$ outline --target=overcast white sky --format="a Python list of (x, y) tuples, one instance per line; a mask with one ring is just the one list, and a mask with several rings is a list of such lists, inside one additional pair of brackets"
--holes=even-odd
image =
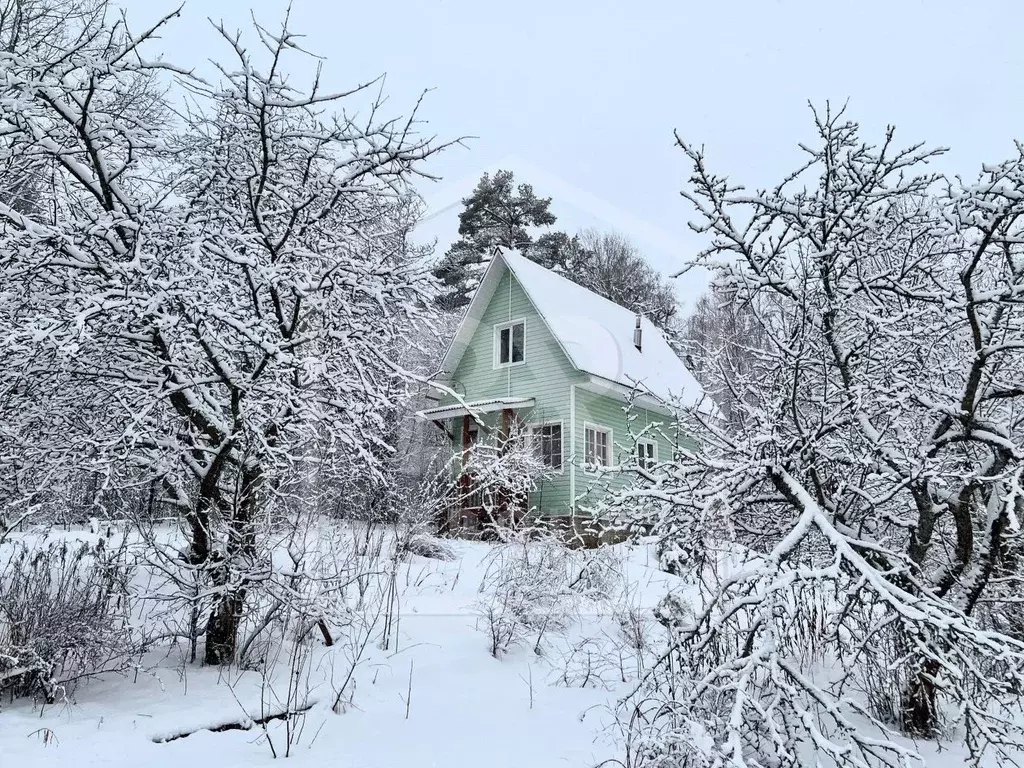
[[(293, 0), (292, 27), (306, 35), (307, 48), (324, 56), (325, 82), (339, 89), (384, 73), (395, 113), (403, 114), (423, 89), (432, 88), (422, 110), (431, 130), (443, 138), (479, 137), (434, 159), (429, 169), (445, 178), (421, 189), (436, 216), (423, 227), (424, 237), (437, 237), (442, 251), (455, 236), (459, 198), (469, 192), (482, 171), (506, 166), (540, 193), (553, 196), (558, 226), (570, 231), (594, 224), (633, 236), (660, 270), (676, 270), (701, 241), (686, 230), (689, 213), (679, 195), (687, 169), (671, 137), (673, 129), (706, 146), (712, 165), (751, 186), (770, 184), (797, 161), (796, 141), (810, 136), (807, 101), (850, 101), (849, 113), (874, 135), (893, 122), (904, 142), (923, 140), (952, 148), (941, 170), (973, 175), (981, 162), (1004, 158), (1022, 134), (1024, 63), (1024, 6), (1016, 2), (763, 0), (743, 2), (528, 0), (502, 4), (471, 0), (366, 2)], [(276, 26), (287, 0), (187, 0), (182, 16), (163, 37), (169, 59), (201, 63), (222, 48), (206, 17), (244, 28), (251, 9), (259, 21)], [(136, 26), (177, 1), (123, 0)], [(679, 287), (685, 301), (703, 288), (696, 279)]]

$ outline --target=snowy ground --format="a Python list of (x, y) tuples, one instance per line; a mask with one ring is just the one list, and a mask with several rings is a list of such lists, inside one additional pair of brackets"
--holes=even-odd
[[(543, 657), (524, 646), (496, 660), (489, 654), (489, 633), (474, 606), (492, 547), (483, 543), (453, 542), (458, 558), (448, 563), (413, 556), (400, 575), (401, 604), (397, 650), (371, 649), (358, 669), (352, 707), (340, 715), (331, 711), (331, 680), (344, 672), (344, 649), (320, 649), (301, 694), (316, 702), (302, 720), (290, 765), (392, 768), (399, 766), (507, 766), (526, 767), (594, 765), (620, 755), (612, 711), (617, 698), (629, 689), (613, 666), (582, 688), (563, 679), (570, 647), (586, 639), (607, 639), (614, 630), (614, 619), (600, 607), (584, 612), (569, 631), (551, 640)], [(274, 697), (283, 698), (286, 683), (278, 678), (271, 693), (255, 672), (226, 672), (182, 663), (178, 649), (148, 657), (148, 671), (128, 679), (116, 676), (92, 680), (78, 688), (72, 701), (40, 709), (27, 702), (0, 705), (0, 765), (21, 768), (71, 766), (250, 766), (270, 763), (273, 758), (263, 730), (202, 731), (160, 744), (159, 738), (256, 716), (275, 707)], [(654, 605), (676, 579), (656, 569), (647, 547), (621, 547), (621, 569), (635, 605)], [(275, 720), (267, 731), (279, 752), (284, 749), (284, 723)]]
[[(221, 768), (270, 764), (287, 750), (289, 728), (293, 733), (288, 764), (299, 767), (398, 768), (441, 766), (445, 768), (578, 766), (586, 768), (624, 757), (615, 715), (616, 702), (633, 689), (637, 661), (624, 642), (620, 621), (627, 607), (642, 619), (653, 651), (661, 631), (650, 610), (667, 592), (688, 596), (682, 581), (657, 569), (650, 546), (624, 544), (611, 548), (615, 587), (605, 600), (580, 600), (564, 630), (547, 633), (538, 655), (530, 638), (497, 659), (490, 654), (491, 637), (481, 611), (481, 585), (493, 571), (497, 549), (488, 544), (453, 540), (454, 561), (441, 561), (412, 555), (399, 566), (397, 626), (387, 650), (371, 641), (360, 660), (340, 714), (332, 709), (336, 692), (348, 673), (352, 647), (341, 630), (338, 644), (328, 649), (318, 638), (291, 702), (310, 706), (306, 714), (288, 721), (272, 720), (265, 729), (248, 721), (287, 709), (289, 666), (285, 653), (269, 681), (254, 671), (221, 670), (183, 662), (185, 648), (166, 644), (147, 656), (138, 675), (96, 677), (79, 686), (70, 700), (41, 708), (29, 701), (0, 701), (0, 768), (78, 768), (127, 766)], [(929, 768), (951, 768), (965, 763), (964, 748), (953, 739), (943, 745), (917, 744)], [(228, 723), (250, 725), (249, 729), (216, 730)], [(375, 641), (382, 635), (379, 620), (372, 631)]]

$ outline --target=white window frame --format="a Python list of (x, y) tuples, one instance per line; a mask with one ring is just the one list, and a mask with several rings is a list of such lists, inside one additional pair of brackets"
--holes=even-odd
[(659, 453), (657, 440), (650, 438), (638, 438), (636, 441), (636, 446), (645, 445), (654, 446), (650, 458), (645, 456), (643, 461), (650, 461), (652, 466), (647, 466), (641, 462), (640, 457), (634, 448), (634, 458), (638, 463), (642, 469), (650, 469), (659, 462)]
[[(494, 369), (503, 369), (525, 365), (527, 357), (526, 346), (526, 318), (521, 318), (494, 325), (493, 333), (493, 365)], [(512, 329), (517, 325), (523, 325), (523, 360), (516, 362), (501, 362), (500, 357), (501, 350), (500, 337), (502, 331), (508, 329)], [(510, 330), (510, 340), (509, 349), (511, 358), (512, 344), (512, 339), (515, 331)]]
[[(583, 430), (583, 455), (585, 472), (595, 473), (599, 471), (597, 468), (606, 469), (612, 466), (612, 460), (614, 447), (613, 432), (612, 428), (601, 425), (596, 423), (584, 421)], [(607, 435), (606, 448), (606, 462), (602, 464), (587, 461), (587, 436), (586, 434), (588, 429), (604, 433)]]
[(566, 455), (565, 451), (566, 445), (566, 432), (563, 420), (551, 420), (547, 421), (542, 421), (530, 422), (527, 426), (531, 438), (539, 437), (536, 431), (544, 427), (560, 426), (560, 436), (561, 460), (559, 469), (551, 471), (555, 474), (560, 475), (564, 473), (566, 462)]

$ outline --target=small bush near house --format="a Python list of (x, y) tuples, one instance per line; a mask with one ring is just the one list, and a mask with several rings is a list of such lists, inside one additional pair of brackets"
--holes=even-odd
[(478, 613), (485, 621), (491, 637), (491, 654), (497, 657), (508, 651), (511, 647), (531, 643), (537, 654), (542, 652), (546, 633), (565, 630), (577, 615), (583, 601), (604, 601), (612, 595), (621, 576), (616, 557), (608, 547), (591, 550), (570, 549), (554, 533), (541, 529), (525, 528), (517, 530), (502, 530), (501, 540), (505, 542), (494, 549), (480, 589), (481, 597), (477, 605)]
[(452, 547), (439, 538), (423, 533), (412, 533), (402, 544), (403, 551), (408, 554), (444, 561), (453, 561), (456, 556)]

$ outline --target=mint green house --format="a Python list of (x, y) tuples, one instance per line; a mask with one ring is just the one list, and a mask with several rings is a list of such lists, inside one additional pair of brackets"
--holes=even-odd
[[(491, 260), (446, 352), (437, 379), (455, 394), (446, 394), (419, 415), (438, 424), (448, 434), (455, 456), (466, 457), (476, 443), (508, 434), (510, 424), (517, 424), (530, 434), (547, 472), (527, 501), (531, 513), (546, 517), (590, 514), (606, 489), (626, 482), (628, 468), (667, 460), (686, 438), (676, 433), (668, 403), (695, 404), (703, 395), (698, 384), (667, 343), (659, 329), (646, 319), (513, 252), (502, 252)], [(462, 524), (473, 526), (475, 509), (463, 499)]]

